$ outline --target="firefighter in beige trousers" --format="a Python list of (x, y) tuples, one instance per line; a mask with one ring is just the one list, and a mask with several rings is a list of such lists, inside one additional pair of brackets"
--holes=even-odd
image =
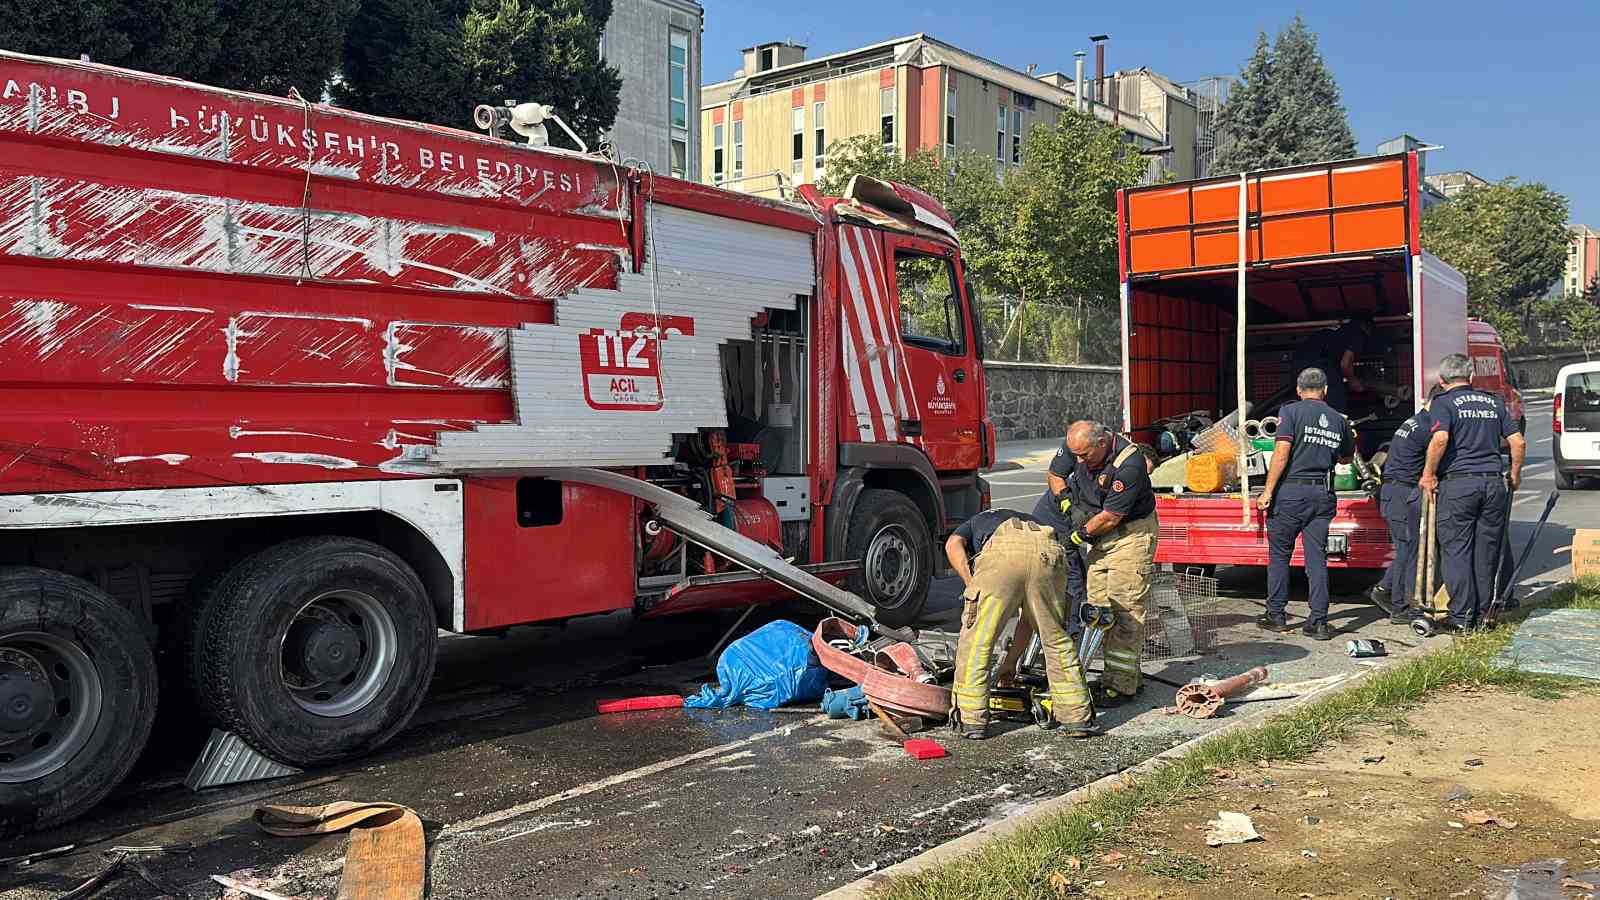
[(1146, 604), (1149, 596), (1158, 533), (1154, 496), (1146, 463), (1137, 446), (1119, 437), (1097, 421), (1075, 422), (1067, 432), (1067, 449), (1075, 459), (1074, 474), (1084, 501), (1095, 513), (1068, 537), (1071, 544), (1087, 550), (1087, 603), (1112, 609), (1113, 624), (1104, 641), (1105, 670), (1096, 704), (1105, 709), (1123, 704), (1143, 688), (1140, 661)]
[(985, 739), (989, 718), (990, 678), (997, 640), (1018, 611), (1037, 630), (1043, 648), (1053, 715), (1048, 727), (1064, 726), (1066, 735), (1085, 738), (1097, 734), (1092, 706), (1075, 647), (1063, 621), (1065, 612), (1066, 553), (1052, 530), (1025, 515), (1008, 510), (990, 510), (964, 523), (946, 542), (946, 552), (953, 569), (966, 585), (953, 691), (952, 723), (967, 739)]

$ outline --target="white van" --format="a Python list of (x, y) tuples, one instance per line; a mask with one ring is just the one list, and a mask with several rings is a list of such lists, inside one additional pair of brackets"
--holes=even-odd
[(1553, 452), (1558, 488), (1572, 488), (1583, 477), (1600, 477), (1600, 362), (1587, 362), (1565, 366), (1559, 371), (1556, 381), (1553, 405)]

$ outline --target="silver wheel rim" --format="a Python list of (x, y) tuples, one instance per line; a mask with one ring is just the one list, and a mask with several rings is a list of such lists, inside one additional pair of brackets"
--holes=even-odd
[(908, 598), (907, 593), (917, 576), (918, 562), (912, 550), (912, 543), (906, 530), (902, 525), (892, 524), (880, 529), (868, 543), (864, 568), (867, 584), (880, 609), (891, 609), (902, 605)]
[[(395, 665), (398, 643), (397, 629), (388, 607), (370, 595), (354, 590), (336, 590), (319, 595), (300, 607), (280, 641), (279, 660), (280, 683), (297, 705), (311, 714), (327, 718), (346, 717), (363, 709), (373, 701), (387, 684)], [(325, 644), (332, 642), (346, 649), (354, 642), (355, 654), (348, 672), (332, 678), (325, 668), (319, 672), (307, 659), (306, 643), (320, 639)], [(337, 657), (342, 666), (346, 659), (341, 652)]]
[[(36, 680), (42, 676), (52, 705), (40, 723), (16, 734), (0, 733), (0, 783), (23, 783), (43, 778), (63, 768), (89, 743), (101, 714), (104, 701), (99, 671), (92, 659), (78, 643), (46, 632), (21, 632), (0, 639), (0, 661), (11, 671)], [(11, 699), (24, 702), (19, 694)]]

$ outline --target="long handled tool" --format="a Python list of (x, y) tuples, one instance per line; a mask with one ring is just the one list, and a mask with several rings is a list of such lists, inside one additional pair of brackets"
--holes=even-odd
[(1491, 628), (1496, 624), (1499, 612), (1514, 593), (1521, 569), (1530, 557), (1544, 526), (1560, 498), (1560, 490), (1554, 490), (1548, 496), (1546, 505), (1529, 538), (1518, 557), (1505, 586), (1499, 590), (1489, 608), (1480, 621), (1480, 628)]
[(1420, 614), (1410, 623), (1413, 631), (1424, 638), (1435, 634), (1434, 589), (1436, 546), (1437, 497), (1432, 493), (1423, 491), (1422, 517), (1419, 526), (1419, 536), (1424, 540), (1419, 550), (1418, 575), (1413, 602), (1414, 607)]

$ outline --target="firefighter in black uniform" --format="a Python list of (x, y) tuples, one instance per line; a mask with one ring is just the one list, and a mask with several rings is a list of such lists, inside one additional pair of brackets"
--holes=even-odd
[[(1449, 621), (1443, 630), (1456, 633), (1477, 626), (1493, 599), (1495, 566), (1501, 552), (1511, 493), (1520, 486), (1527, 443), (1500, 397), (1471, 388), (1472, 363), (1464, 354), (1452, 354), (1440, 360), (1439, 376), (1444, 392), (1431, 403), (1432, 431), (1420, 488), (1436, 496), (1437, 536), (1440, 544), (1442, 576), (1450, 597)], [(1510, 448), (1510, 473), (1502, 472), (1500, 449), (1503, 440)]]
[(1311, 610), (1301, 632), (1317, 641), (1332, 639), (1327, 622), (1329, 595), (1326, 549), (1329, 525), (1337, 507), (1330, 481), (1334, 462), (1350, 458), (1354, 448), (1354, 437), (1345, 417), (1324, 401), (1330, 378), (1320, 369), (1310, 367), (1300, 372), (1295, 383), (1300, 402), (1287, 404), (1280, 410), (1274, 457), (1257, 507), (1268, 512), (1269, 561), (1267, 611), (1256, 623), (1266, 630), (1287, 631), (1285, 610), (1288, 598), (1290, 560), (1297, 536), (1302, 539)]
[(1373, 590), (1371, 598), (1390, 615), (1391, 624), (1408, 624), (1417, 612), (1409, 606), (1415, 589), (1417, 556), (1421, 540), (1418, 532), (1422, 505), (1419, 484), (1431, 435), (1432, 419), (1425, 407), (1405, 421), (1394, 433), (1383, 470), (1380, 497), (1381, 512), (1388, 526), (1394, 548), (1394, 557), (1381, 586)]
[(1367, 351), (1375, 330), (1374, 322), (1369, 317), (1357, 316), (1338, 328), (1323, 331), (1305, 343), (1306, 352), (1298, 357), (1306, 367), (1322, 368), (1328, 379), (1328, 388), (1324, 402), (1341, 413), (1348, 413), (1349, 391), (1362, 392), (1366, 387), (1356, 374), (1355, 365), (1358, 358)]

